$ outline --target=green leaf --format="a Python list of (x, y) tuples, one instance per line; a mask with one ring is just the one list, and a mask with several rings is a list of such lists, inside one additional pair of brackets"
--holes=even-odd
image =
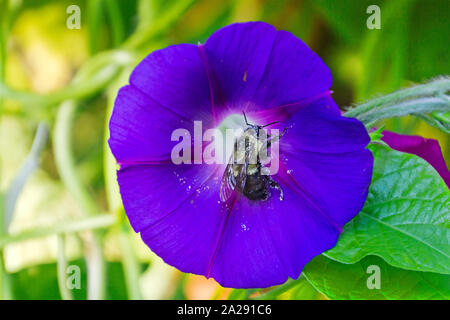
[(267, 291), (261, 293), (254, 297), (255, 300), (311, 300), (320, 298), (321, 294), (309, 283), (302, 274), (298, 279), (294, 280), (289, 280), (285, 283), (281, 285), (274, 287)]
[[(313, 300), (325, 299), (327, 298), (314, 288), (306, 278), (303, 274), (298, 279), (293, 281), (296, 284), (292, 288), (281, 294), (277, 296), (278, 300)], [(282, 287), (288, 286), (285, 283)]]
[(294, 280), (290, 279), (284, 284), (267, 289), (233, 289), (228, 296), (228, 300), (311, 300), (324, 299), (326, 298), (310, 284), (302, 274), (298, 279)]
[(344, 263), (354, 263), (368, 255), (377, 255), (393, 266), (416, 271), (425, 271), (450, 274), (449, 218), (450, 210), (449, 190), (437, 172), (424, 160), (414, 155), (398, 152), (379, 145), (371, 145), (375, 161), (372, 182), (367, 200), (361, 212), (351, 221), (344, 228), (337, 245), (332, 250), (325, 252), (327, 256)]
[[(450, 276), (434, 273), (410, 271), (393, 267), (388, 264), (381, 258), (374, 256), (369, 256), (354, 264), (343, 264), (321, 255), (312, 260), (304, 269), (303, 273), (310, 283), (318, 290), (331, 299), (419, 299), (427, 300), (436, 299), (450, 299)], [(376, 272), (367, 269), (370, 266), (378, 266), (380, 278), (379, 288), (368, 289), (368, 283), (372, 284), (372, 277), (376, 276)]]

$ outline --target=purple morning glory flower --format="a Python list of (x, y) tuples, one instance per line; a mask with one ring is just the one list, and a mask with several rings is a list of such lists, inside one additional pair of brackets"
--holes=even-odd
[[(297, 278), (303, 268), (312, 258), (335, 245), (342, 227), (359, 212), (365, 201), (372, 175), (373, 157), (367, 146), (370, 137), (359, 120), (342, 117), (330, 93), (332, 79), (330, 71), (323, 61), (300, 40), (288, 32), (278, 30), (262, 21), (228, 25), (212, 34), (206, 43), (197, 45), (187, 44), (174, 45), (151, 53), (132, 72), (129, 84), (119, 90), (110, 122), (110, 147), (119, 164), (118, 179), (125, 210), (132, 226), (148, 246), (167, 263), (182, 271), (212, 277), (223, 286), (239, 288), (265, 287), (283, 283), (290, 277)], [(226, 164), (174, 164), (171, 160), (171, 150), (178, 141), (171, 141), (171, 134), (178, 128), (185, 128), (193, 132), (194, 121), (202, 121), (203, 129), (222, 127), (233, 121), (245, 126), (243, 110), (251, 123), (261, 125), (279, 121), (268, 128), (288, 129), (279, 142), (279, 171), (271, 178), (281, 186), (284, 195), (282, 199), (273, 187), (267, 200), (251, 200), (237, 190), (225, 203), (220, 200), (219, 191)]]
[(438, 141), (433, 139), (427, 139), (420, 136), (403, 135), (388, 131), (383, 131), (381, 140), (388, 144), (392, 149), (416, 155), (422, 158), (434, 167), (434, 168), (440, 175), (448, 187), (450, 187), (450, 173), (447, 167)]

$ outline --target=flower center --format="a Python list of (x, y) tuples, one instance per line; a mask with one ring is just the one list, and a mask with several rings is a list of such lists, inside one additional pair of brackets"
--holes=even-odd
[(216, 145), (217, 148), (224, 148), (224, 154), (227, 160), (227, 165), (224, 171), (222, 183), (220, 187), (220, 197), (223, 202), (227, 201), (234, 191), (239, 192), (244, 195), (247, 199), (254, 201), (265, 201), (271, 196), (271, 189), (277, 189), (280, 195), (280, 201), (283, 201), (283, 192), (277, 182), (272, 179), (270, 173), (273, 168), (271, 163), (270, 169), (265, 166), (269, 162), (265, 163), (261, 159), (270, 159), (270, 157), (261, 157), (260, 151), (270, 149), (272, 140), (275, 136), (268, 135), (264, 128), (253, 122), (250, 118), (245, 118), (243, 114), (232, 114), (223, 120), (216, 129), (220, 131), (225, 138), (225, 142), (222, 146)]
[(222, 148), (223, 152), (225, 156), (226, 162), (227, 163), (231, 156), (233, 151), (235, 142), (247, 127), (243, 116), (241, 112), (241, 114), (232, 114), (226, 117), (219, 125), (216, 129), (219, 130), (224, 138), (222, 143), (220, 146), (217, 142), (215, 148)]

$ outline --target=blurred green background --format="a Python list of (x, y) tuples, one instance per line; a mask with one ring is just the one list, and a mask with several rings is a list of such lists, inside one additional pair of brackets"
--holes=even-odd
[[(315, 0), (244, 0), (240, 1), (206, 0), (143, 0), (139, 1), (97, 0), (75, 1), (0, 0), (0, 187), (3, 224), (0, 228), (1, 272), (1, 298), (8, 299), (104, 298), (109, 299), (185, 299), (240, 298), (238, 291), (221, 288), (211, 279), (184, 274), (166, 265), (150, 252), (130, 228), (123, 212), (115, 183), (115, 166), (105, 142), (107, 138), (106, 126), (117, 89), (126, 83), (132, 67), (153, 50), (173, 44), (204, 42), (213, 31), (232, 22), (261, 20), (293, 33), (319, 54), (332, 71), (334, 99), (343, 108), (381, 94), (450, 73), (449, 53), (450, 27), (448, 20), (449, 0)], [(386, 128), (403, 134), (416, 134), (439, 140), (448, 164), (449, 158), (449, 136), (415, 117), (387, 120)], [(327, 298), (318, 293), (299, 286), (270, 297), (282, 299)], [(81, 269), (81, 289), (67, 290), (64, 285), (66, 265), (78, 265)], [(376, 3), (381, 9), (381, 30), (368, 30), (366, 7)], [(74, 4), (81, 8), (81, 29), (70, 29), (65, 25), (69, 15), (65, 9)], [(39, 159), (39, 168), (34, 171), (25, 162), (31, 151), (30, 161)], [(39, 122), (44, 129), (32, 146)], [(8, 197), (17, 192), (12, 208)], [(40, 141), (45, 142), (42, 150), (38, 150)], [(266, 292), (255, 290), (254, 297)]]

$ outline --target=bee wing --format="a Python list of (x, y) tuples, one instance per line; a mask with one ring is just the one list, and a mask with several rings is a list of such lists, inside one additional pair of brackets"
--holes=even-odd
[(230, 197), (235, 187), (235, 182), (233, 172), (233, 163), (229, 163), (226, 168), (221, 181), (220, 190), (220, 199), (223, 203), (224, 202)]
[[(226, 168), (223, 176), (221, 181), (220, 190), (220, 198), (223, 203), (228, 200), (232, 194), (233, 190), (237, 187), (235, 186), (238, 185), (240, 190), (243, 190), (245, 186), (247, 169), (247, 164), (236, 164), (232, 155), (229, 162)], [(233, 173), (237, 172), (236, 177)]]

